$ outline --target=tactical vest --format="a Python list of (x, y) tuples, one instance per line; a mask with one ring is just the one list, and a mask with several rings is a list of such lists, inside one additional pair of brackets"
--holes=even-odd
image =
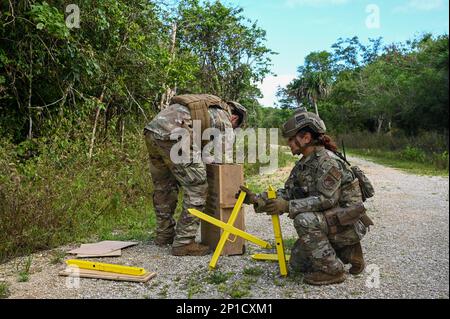
[[(341, 186), (341, 192), (339, 200), (339, 205), (342, 207), (347, 207), (362, 202), (362, 196), (358, 180), (350, 168), (340, 159), (329, 154), (328, 151), (324, 151), (317, 160), (314, 160), (305, 164), (298, 162), (291, 175), (285, 185), (285, 187), (291, 199), (299, 199), (311, 196), (319, 196), (318, 190), (316, 187), (316, 174), (317, 170), (323, 163), (325, 161), (331, 158), (335, 159), (340, 165), (345, 174), (351, 175), (350, 179), (344, 182)], [(301, 167), (301, 165), (305, 165), (305, 167)]]
[(172, 97), (170, 104), (179, 104), (185, 106), (189, 109), (191, 114), (192, 120), (201, 120), (201, 127), (202, 133), (205, 129), (210, 128), (210, 116), (208, 110), (211, 107), (216, 107), (221, 109), (231, 114), (230, 109), (227, 103), (218, 97), (213, 95), (207, 94), (186, 94)]

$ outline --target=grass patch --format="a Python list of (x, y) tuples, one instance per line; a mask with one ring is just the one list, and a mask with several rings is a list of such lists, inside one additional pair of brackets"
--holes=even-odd
[(273, 282), (275, 286), (281, 287), (285, 287), (286, 284), (284, 280), (282, 279), (280, 279), (274, 276), (273, 278)]
[(206, 279), (207, 282), (211, 284), (218, 285), (219, 285), (226, 282), (226, 281), (234, 274), (230, 272), (226, 273), (222, 273), (221, 271), (215, 270), (216, 271), (211, 271), (209, 276)]
[(0, 282), (0, 299), (4, 299), (9, 297), (10, 293), (9, 287), (8, 283), (4, 282)]
[(66, 255), (66, 252), (65, 252), (61, 250), (57, 250), (53, 252), (52, 255), (50, 262), (50, 264), (54, 265), (59, 264), (63, 262)]
[(294, 271), (290, 271), (289, 276), (286, 278), (291, 282), (292, 282), (296, 284), (303, 284), (304, 273)]
[[(30, 270), (32, 262), (32, 257), (31, 255), (27, 257), (23, 266), (20, 270), (18, 268), (18, 282), (28, 282), (30, 273)], [(21, 266), (17, 267), (20, 268), (20, 267)]]
[(243, 271), (244, 274), (250, 276), (259, 276), (263, 274), (263, 269), (261, 267), (255, 266), (257, 267), (245, 267)]
[(203, 283), (204, 281), (202, 277), (201, 279), (201, 274), (197, 273), (192, 275), (188, 278), (186, 283), (185, 288), (187, 291), (187, 298), (190, 299), (193, 297), (197, 294), (203, 291)]
[(168, 295), (168, 291), (169, 287), (168, 285), (164, 285), (158, 293), (158, 294), (162, 299), (166, 299)]
[(298, 238), (285, 238), (284, 240), (283, 238), (283, 243), (285, 250), (291, 250), (293, 247)]
[(237, 280), (231, 284), (227, 292), (231, 298), (238, 299), (251, 296), (251, 286), (257, 282), (252, 278), (243, 278), (245, 279)]
[(371, 160), (376, 163), (387, 166), (400, 169), (404, 171), (412, 174), (434, 176), (448, 176), (449, 174), (448, 169), (437, 168), (434, 164), (414, 161), (402, 157), (402, 153), (398, 152), (368, 149), (352, 149), (347, 152), (348, 155), (360, 157)]
[(218, 285), (218, 291), (232, 298), (237, 299), (243, 298), (251, 296), (251, 289), (253, 285), (257, 282), (253, 275), (243, 275), (245, 276), (241, 279), (236, 280), (228, 284), (224, 282)]

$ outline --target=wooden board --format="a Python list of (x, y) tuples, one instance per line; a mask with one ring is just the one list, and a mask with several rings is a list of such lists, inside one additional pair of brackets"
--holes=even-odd
[(89, 256), (97, 255), (102, 255), (128, 247), (139, 244), (136, 242), (110, 241), (103, 241), (98, 243), (86, 244), (82, 244), (80, 248), (74, 249), (67, 253), (73, 254), (91, 255)]
[[(228, 222), (231, 213), (236, 202), (235, 193), (239, 190), (239, 186), (243, 184), (243, 165), (227, 164), (207, 164), (208, 195), (204, 213), (224, 222)], [(222, 229), (216, 226), (202, 220), (201, 223), (201, 239), (202, 243), (209, 246), (214, 251), (222, 233)], [(236, 255), (242, 255), (245, 251), (245, 240), (232, 234), (223, 249), (221, 255), (225, 256)], [(244, 209), (241, 209), (233, 226), (245, 231), (245, 226)]]
[(157, 275), (153, 272), (148, 272), (144, 275), (140, 276), (135, 276), (115, 273), (99, 271), (94, 270), (82, 269), (72, 267), (68, 267), (64, 270), (59, 272), (59, 276), (69, 276), (85, 278), (89, 278), (111, 280), (119, 281), (142, 282), (146, 282)]
[(219, 176), (221, 177), (220, 184), (220, 193), (219, 200), (221, 208), (233, 208), (236, 202), (235, 194), (239, 191), (239, 186), (243, 185), (244, 177), (243, 169), (242, 165), (237, 165), (228, 164), (224, 165), (219, 165)]
[(103, 254), (77, 254), (76, 257), (79, 258), (85, 258), (102, 257), (117, 257), (121, 256), (121, 250), (117, 250), (115, 251), (110, 252)]

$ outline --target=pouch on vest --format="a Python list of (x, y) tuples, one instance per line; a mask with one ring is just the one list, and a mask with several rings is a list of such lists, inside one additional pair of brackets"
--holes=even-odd
[(359, 182), (359, 186), (360, 186), (363, 199), (364, 202), (368, 198), (370, 198), (374, 196), (375, 192), (373, 185), (361, 169), (357, 166), (351, 166), (351, 169), (355, 175)]
[(365, 212), (366, 210), (363, 204), (359, 204), (350, 207), (338, 209), (337, 214), (337, 218), (339, 222), (340, 225), (345, 226), (353, 224), (357, 222), (362, 216)]

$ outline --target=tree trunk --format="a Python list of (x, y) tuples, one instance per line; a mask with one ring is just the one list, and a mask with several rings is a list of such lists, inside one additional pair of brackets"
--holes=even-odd
[(378, 120), (377, 134), (379, 135), (381, 132), (381, 130), (384, 120), (382, 116), (379, 116), (377, 120)]
[(121, 133), (120, 144), (122, 148), (124, 143), (125, 125), (125, 121), (123, 117), (121, 120)]
[[(172, 90), (165, 82), (163, 85), (164, 89), (165, 87), (165, 92), (162, 94), (160, 102), (160, 107), (159, 105), (160, 110), (164, 109), (170, 102), (171, 98), (175, 95), (174, 90)], [(177, 24), (175, 21), (172, 25), (171, 43), (170, 52), (170, 57), (168, 69), (171, 65), (175, 58), (176, 39), (177, 29)], [(169, 75), (167, 70), (166, 77), (166, 81)]]
[(31, 98), (32, 100), (32, 87), (33, 67), (33, 53), (32, 42), (30, 42), (30, 66), (28, 80), (29, 80), (28, 99), (28, 107), (29, 127), (28, 132), (27, 139), (32, 139), (32, 130), (33, 126), (32, 113)]
[[(97, 107), (92, 134), (88, 157), (90, 160), (92, 157), (93, 149), (94, 147), (95, 139), (97, 124), (100, 112), (100, 105), (97, 106)], [(103, 103), (104, 95), (106, 87), (106, 85), (105, 85), (100, 96), (99, 101), (100, 104)]]
[(313, 101), (315, 112), (317, 115), (318, 117), (319, 115), (319, 114), (317, 102), (314, 98)]
[(97, 123), (100, 112), (100, 108), (101, 107), (97, 106), (96, 114), (95, 116), (93, 129), (92, 133), (90, 146), (88, 158), (91, 159), (92, 157), (93, 150), (95, 141), (95, 137), (96, 133)]

